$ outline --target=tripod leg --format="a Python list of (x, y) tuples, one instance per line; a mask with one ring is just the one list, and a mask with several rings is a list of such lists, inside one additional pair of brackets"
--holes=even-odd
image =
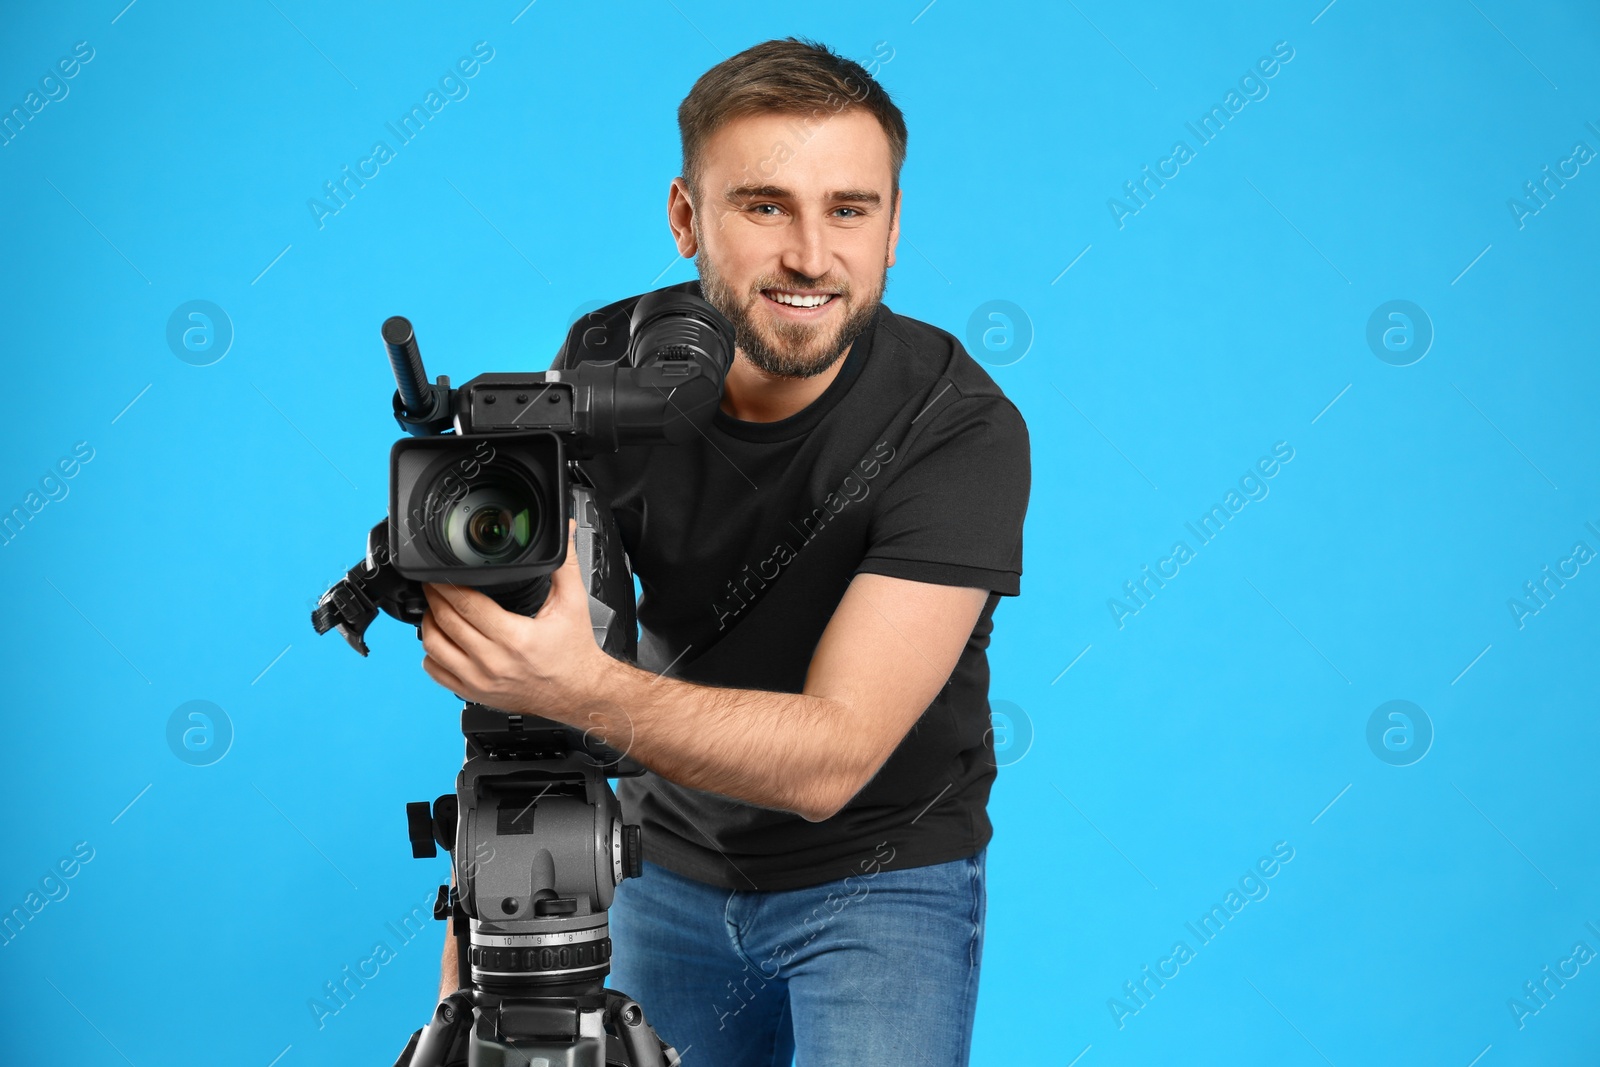
[(609, 1011), (615, 1032), (626, 1051), (633, 1067), (677, 1067), (679, 1060), (676, 1051), (662, 1041), (646, 1021), (642, 1008), (635, 1002), (623, 995), (608, 989)]
[(417, 1029), (410, 1037), (406, 1046), (395, 1062), (394, 1067), (410, 1067), (413, 1061), (414, 1055), (419, 1039), (423, 1033), (423, 1029)]

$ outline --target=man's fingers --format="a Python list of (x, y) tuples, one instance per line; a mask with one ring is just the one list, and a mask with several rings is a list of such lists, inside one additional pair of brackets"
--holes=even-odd
[(493, 637), (498, 631), (489, 609), (502, 610), (484, 594), (472, 588), (424, 582), (424, 592), (433, 611), (438, 615), (441, 628), (460, 643), (478, 637)]
[(433, 662), (446, 668), (459, 680), (460, 675), (471, 663), (470, 657), (440, 626), (435, 612), (431, 610), (423, 618), (421, 632), (426, 654)]
[(581, 590), (582, 586), (581, 564), (576, 547), (575, 537), (576, 519), (569, 519), (568, 528), (568, 540), (565, 559), (562, 566), (552, 577), (552, 593), (558, 585), (564, 590), (570, 585), (575, 590)]
[(430, 655), (425, 657), (422, 662), (423, 669), (439, 684), (464, 699), (468, 699), (465, 685), (459, 677), (442, 665)]
[(575, 573), (581, 568), (575, 542), (576, 519), (569, 519), (568, 528), (568, 536), (567, 557), (564, 563), (564, 568), (571, 568)]

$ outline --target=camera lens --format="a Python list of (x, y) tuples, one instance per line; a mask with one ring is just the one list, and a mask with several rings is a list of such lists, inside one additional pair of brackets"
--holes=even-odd
[(489, 565), (514, 561), (527, 549), (538, 527), (540, 508), (538, 498), (526, 487), (499, 480), (474, 485), (451, 507), (445, 519), (443, 532), (446, 545), (460, 562), (470, 565)]
[[(477, 551), (486, 556), (493, 556), (504, 552), (513, 539), (513, 530), (518, 519), (507, 508), (484, 504), (467, 518), (466, 533), (469, 544)], [(526, 523), (526, 511), (520, 514), (521, 522)]]

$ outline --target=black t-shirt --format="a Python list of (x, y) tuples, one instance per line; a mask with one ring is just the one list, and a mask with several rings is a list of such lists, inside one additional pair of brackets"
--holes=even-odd
[[(854, 574), (867, 572), (923, 582), (989, 589), (986, 605), (947, 683), (872, 780), (835, 816), (821, 822), (675, 784), (652, 772), (617, 783), (625, 820), (643, 825), (644, 857), (685, 876), (724, 888), (789, 889), (857, 875), (873, 862), (898, 870), (974, 855), (993, 835), (985, 808), (996, 769), (991, 731), (986, 653), (998, 596), (1019, 594), (1023, 525), (1030, 485), (1029, 433), (1018, 410), (953, 335), (880, 306), (870, 326), (854, 341), (834, 381), (807, 408), (777, 422), (746, 422), (717, 410), (712, 427), (681, 445), (624, 447), (581, 464), (610, 505), (640, 589), (638, 666), (692, 683), (800, 694), (815, 647)], [(625, 351), (634, 296), (589, 314), (576, 322), (551, 369), (565, 369), (570, 358), (611, 363)], [(697, 280), (665, 288), (702, 295)]]

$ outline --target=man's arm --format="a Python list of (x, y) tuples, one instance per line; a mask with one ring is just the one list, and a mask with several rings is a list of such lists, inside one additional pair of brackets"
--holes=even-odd
[(569, 544), (567, 562), (552, 575), (550, 596), (533, 619), (507, 612), (477, 589), (425, 584), (430, 608), (422, 621), (423, 670), (458, 696), (497, 708), (550, 718), (593, 732), (671, 782), (820, 821), (833, 815), (867, 784), (947, 682), (989, 596), (987, 589), (940, 585), (863, 572), (852, 579), (813, 653), (803, 692), (797, 694), (697, 685), (653, 674), (612, 658), (596, 645), (575, 547)]
[[(873, 776), (945, 684), (982, 611), (988, 590), (928, 584), (869, 573), (856, 575), (829, 622), (812, 657), (802, 694), (706, 687), (659, 676), (614, 659), (589, 642), (598, 656), (589, 661), (584, 709), (561, 720), (594, 731), (670, 781), (821, 821), (846, 804)], [(489, 621), (499, 606), (438, 588), (423, 634), (455, 693), (507, 709), (511, 701), (473, 690), (460, 675), (473, 673), (465, 647), (485, 656), (481, 643), (506, 629)], [(440, 999), (458, 989), (458, 960), (451, 919), (447, 924), (441, 966)], [(555, 707), (530, 712), (556, 718)]]
[[(439, 1001), (460, 989), (458, 953), (454, 930), (454, 917), (450, 916), (446, 921), (446, 932), (442, 956)], [(455, 887), (454, 866), (452, 862), (451, 871), (451, 886)]]
[(988, 590), (938, 585), (867, 573), (855, 576), (816, 646), (801, 695), (704, 686), (662, 677), (613, 659), (606, 664), (585, 707), (586, 726), (669, 781), (771, 808), (792, 811), (813, 822), (831, 817), (869, 782), (946, 683), (982, 611)]

